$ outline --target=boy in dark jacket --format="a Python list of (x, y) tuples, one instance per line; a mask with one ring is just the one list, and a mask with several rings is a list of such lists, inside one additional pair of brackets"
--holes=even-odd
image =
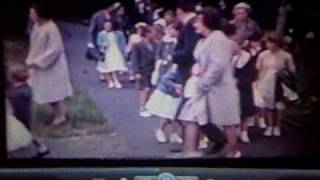
[[(9, 83), (10, 87), (6, 87), (8, 88), (7, 94), (9, 101), (11, 104), (13, 110), (13, 114), (16, 118), (22, 122), (25, 127), (29, 130), (31, 130), (31, 122), (32, 116), (31, 112), (32, 102), (32, 91), (30, 87), (27, 83), (28, 76), (29, 78), (28, 72), (26, 67), (22, 65), (14, 65), (10, 68), (9, 73)], [(34, 138), (33, 140), (33, 144), (37, 147), (38, 151), (37, 157), (42, 157), (48, 154), (49, 153), (49, 149), (38, 140)]]
[(154, 39), (153, 38), (155, 33), (153, 28), (149, 27), (143, 27), (142, 30), (142, 42), (139, 43), (134, 45), (130, 56), (133, 67), (134, 74), (138, 84), (139, 89), (140, 109), (140, 116), (145, 117), (149, 117), (152, 115), (145, 109), (145, 105), (150, 95), (152, 86), (151, 82), (151, 78), (154, 67), (156, 55), (156, 43), (154, 43)]

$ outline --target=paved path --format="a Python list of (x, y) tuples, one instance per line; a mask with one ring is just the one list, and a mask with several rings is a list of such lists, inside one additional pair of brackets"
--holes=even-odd
[[(46, 139), (46, 141), (51, 147), (53, 152), (50, 157), (80, 157), (93, 157), (106, 158), (115, 157), (120, 158), (124, 157), (155, 158), (167, 157), (169, 154), (169, 145), (161, 145), (156, 142), (154, 136), (154, 132), (157, 122), (155, 118), (144, 119), (138, 116), (138, 103), (137, 92), (132, 85), (126, 83), (125, 88), (118, 90), (108, 89), (107, 86), (99, 81), (94, 62), (87, 61), (85, 58), (87, 31), (87, 27), (81, 25), (69, 24), (62, 24), (63, 31), (70, 35), (66, 40), (65, 45), (71, 71), (71, 75), (72, 81), (76, 89), (87, 92), (103, 112), (109, 122), (116, 130), (116, 135), (121, 140), (113, 143), (107, 135), (100, 135), (91, 137), (77, 138), (76, 140)], [(283, 137), (277, 138), (264, 138), (260, 130), (256, 129), (252, 131), (252, 144), (246, 145), (241, 145), (241, 149), (245, 157), (261, 157), (298, 156), (314, 154), (319, 148), (315, 146), (318, 142), (304, 135), (292, 130), (287, 129), (286, 133)]]

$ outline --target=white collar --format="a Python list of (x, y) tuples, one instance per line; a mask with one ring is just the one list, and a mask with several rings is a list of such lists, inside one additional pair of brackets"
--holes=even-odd
[(172, 42), (175, 43), (177, 42), (177, 38), (171, 37), (169, 35), (165, 35), (162, 40), (163, 42), (170, 43)]

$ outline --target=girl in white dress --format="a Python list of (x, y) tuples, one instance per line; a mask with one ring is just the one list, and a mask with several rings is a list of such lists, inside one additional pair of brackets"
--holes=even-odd
[(261, 53), (258, 58), (256, 66), (258, 70), (258, 78), (256, 82), (256, 87), (258, 91), (261, 98), (261, 104), (264, 108), (264, 115), (267, 120), (267, 128), (264, 134), (266, 136), (281, 136), (281, 124), (280, 111), (284, 108), (283, 99), (283, 94), (281, 85), (278, 78), (278, 73), (286, 69), (295, 74), (295, 65), (293, 60), (292, 55), (282, 49), (283, 42), (281, 36), (274, 32), (273, 32), (268, 35), (266, 45), (268, 50)]
[(156, 138), (159, 143), (166, 143), (168, 140), (165, 132), (166, 126), (167, 128), (169, 124), (171, 130), (169, 138), (169, 142), (174, 143), (182, 143), (182, 139), (178, 133), (178, 124), (175, 120), (178, 109), (182, 100), (181, 95), (177, 92), (175, 87), (176, 85), (175, 81), (176, 77), (177, 66), (172, 64), (172, 67), (161, 77), (156, 89), (152, 94), (146, 104), (146, 108), (151, 114), (156, 116), (160, 118), (159, 120), (159, 124), (156, 130), (155, 134)]
[(123, 88), (121, 84), (118, 77), (118, 73), (122, 71), (126, 71), (127, 69), (124, 57), (125, 51), (126, 40), (124, 34), (120, 31), (115, 31), (115, 25), (110, 21), (106, 21), (104, 24), (104, 31), (101, 31), (98, 35), (97, 43), (99, 48), (100, 52), (104, 54), (104, 60), (98, 62), (97, 69), (100, 73), (104, 75), (107, 82), (109, 88), (118, 88), (116, 89)]

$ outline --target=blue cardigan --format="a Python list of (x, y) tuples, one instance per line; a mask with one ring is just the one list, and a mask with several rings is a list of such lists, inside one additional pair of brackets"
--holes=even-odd
[(160, 79), (160, 80), (157, 86), (157, 90), (158, 90), (164, 93), (174, 97), (180, 97), (180, 96), (176, 91), (176, 90), (174, 86), (177, 82), (176, 83), (178, 74), (177, 72), (177, 68), (170, 68)]
[[(103, 31), (102, 31), (98, 34), (97, 41), (98, 48), (101, 53), (105, 53), (109, 45), (109, 40), (107, 36), (107, 33), (109, 32)], [(126, 53), (125, 54), (126, 40), (125, 35), (120, 31), (112, 31), (114, 32), (110, 32), (115, 34), (118, 46), (120, 50), (124, 57), (125, 57)]]

